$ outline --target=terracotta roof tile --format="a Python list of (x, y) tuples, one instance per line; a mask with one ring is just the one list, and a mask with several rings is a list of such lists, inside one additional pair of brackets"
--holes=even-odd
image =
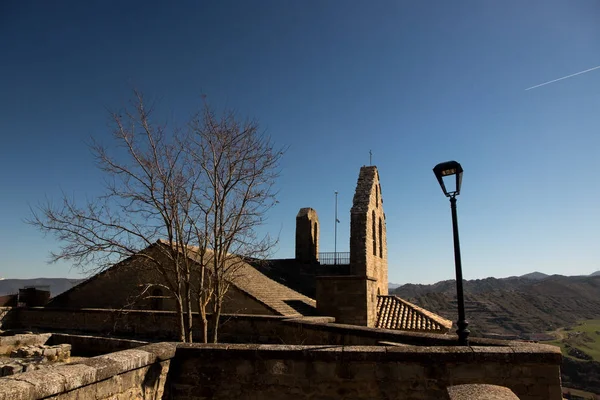
[(446, 333), (452, 327), (452, 322), (413, 304), (397, 296), (391, 295), (385, 296), (378, 296), (377, 313), (376, 328), (391, 329), (411, 331)]

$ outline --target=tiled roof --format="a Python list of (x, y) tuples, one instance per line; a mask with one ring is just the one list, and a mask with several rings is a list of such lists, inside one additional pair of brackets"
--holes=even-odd
[(451, 328), (452, 322), (413, 304), (397, 296), (392, 295), (378, 296), (377, 313), (376, 328), (412, 331), (446, 333)]

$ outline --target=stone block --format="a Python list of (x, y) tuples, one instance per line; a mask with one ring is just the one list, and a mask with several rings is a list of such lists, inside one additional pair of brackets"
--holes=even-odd
[(30, 383), (34, 388), (34, 398), (42, 398), (51, 396), (63, 392), (65, 389), (66, 378), (61, 374), (52, 368), (47, 368), (43, 370), (28, 371), (19, 375), (19, 380), (20, 380)]
[(312, 373), (310, 378), (317, 381), (330, 380), (336, 380), (337, 376), (335, 363), (320, 361), (314, 361), (307, 366), (307, 370), (310, 370)]
[(402, 363), (393, 363), (392, 367), (394, 371), (396, 379), (404, 381), (411, 381), (420, 380), (427, 376), (427, 372), (426, 368), (422, 365), (415, 363)]
[(448, 395), (451, 400), (520, 400), (509, 388), (500, 386), (484, 384), (465, 384), (461, 385), (451, 386), (447, 388)]
[(107, 399), (115, 396), (122, 391), (121, 376), (117, 375), (112, 377), (109, 379), (98, 382), (92, 386), (94, 390), (94, 397), (90, 397), (96, 399)]
[(283, 375), (288, 374), (292, 371), (289, 365), (286, 365), (286, 362), (283, 360), (267, 360), (266, 363), (267, 374), (278, 375)]
[(352, 362), (347, 364), (348, 371), (352, 379), (359, 381), (366, 381), (371, 382), (375, 380), (376, 370), (376, 363), (372, 362)]
[(556, 365), (537, 365), (532, 367), (532, 375), (536, 378), (536, 382), (543, 383), (552, 384), (556, 384), (560, 382), (560, 367)]
[(35, 398), (34, 393), (35, 387), (31, 384), (27, 382), (10, 378), (4, 378), (0, 380), (0, 400), (29, 400)]
[[(491, 381), (495, 381), (497, 382), (507, 380), (515, 377), (516, 373), (515, 369), (519, 369), (519, 367), (512, 364), (507, 364), (499, 363), (495, 362), (482, 365), (484, 372), (485, 376)], [(520, 375), (521, 378), (526, 375)]]
[(53, 368), (55, 371), (65, 377), (65, 390), (70, 391), (96, 382), (96, 369), (87, 365), (81, 364), (72, 364), (70, 365), (61, 365)]
[(58, 349), (56, 348), (45, 348), (47, 349), (43, 349), (43, 351), (42, 355), (46, 358), (50, 359), (51, 358), (56, 359), (57, 357)]
[[(144, 381), (147, 374), (149, 375), (149, 367), (142, 368), (127, 372), (120, 375), (120, 382), (122, 390), (125, 391), (129, 390), (129, 389), (141, 386)], [(151, 381), (153, 380), (149, 379)]]
[(248, 360), (241, 360), (240, 362), (236, 364), (236, 376), (239, 377), (245, 377), (253, 374), (254, 372), (254, 366), (252, 362)]
[(486, 383), (486, 370), (481, 365), (473, 364), (455, 364), (447, 366), (448, 378), (450, 382), (465, 383)]

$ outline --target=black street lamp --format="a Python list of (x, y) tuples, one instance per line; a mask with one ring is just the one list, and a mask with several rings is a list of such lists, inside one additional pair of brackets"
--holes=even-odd
[[(460, 192), (463, 170), (460, 164), (454, 160), (437, 164), (433, 169), (435, 175), (445, 195), (450, 198), (452, 216), (453, 230), (455, 261), (456, 281), (458, 308), (457, 332), (460, 345), (468, 345), (468, 338), (470, 331), (467, 329), (468, 323), (465, 318), (462, 270), (458, 229), (456, 202), (456, 197)], [(453, 174), (456, 180), (452, 184), (451, 191), (447, 189), (443, 178), (452, 176)], [(449, 185), (452, 181), (448, 180)]]

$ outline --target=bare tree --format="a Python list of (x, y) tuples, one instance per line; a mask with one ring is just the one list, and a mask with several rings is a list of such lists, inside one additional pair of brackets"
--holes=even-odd
[(235, 277), (235, 267), (243, 257), (261, 255), (270, 247), (271, 239), (257, 240), (254, 229), (264, 221), (264, 214), (274, 202), (272, 186), (277, 175), (277, 165), (282, 153), (275, 151), (269, 139), (259, 134), (256, 122), (239, 125), (231, 112), (219, 120), (205, 103), (202, 112), (192, 117), (185, 130), (170, 130), (152, 120), (152, 108), (147, 108), (142, 95), (136, 91), (133, 110), (111, 114), (115, 144), (124, 151), (112, 153), (104, 146), (94, 142), (91, 147), (99, 169), (105, 173), (105, 194), (88, 201), (82, 206), (64, 194), (58, 206), (48, 201), (32, 211), (29, 222), (45, 233), (52, 234), (64, 243), (59, 251), (51, 254), (51, 261), (68, 260), (90, 272), (98, 272), (127, 257), (140, 257), (148, 268), (159, 275), (160, 280), (147, 285), (161, 286), (174, 297), (179, 321), (179, 340), (191, 342), (193, 325), (192, 303), (196, 297), (202, 321), (203, 341), (208, 341), (207, 307), (211, 304), (215, 322), (211, 340), (217, 341), (218, 322), (224, 296)]
[[(256, 236), (256, 228), (265, 222), (266, 213), (276, 202), (276, 192), (272, 189), (279, 172), (278, 165), (284, 149), (276, 149), (268, 136), (260, 132), (256, 120), (240, 123), (233, 112), (227, 112), (218, 118), (206, 102), (203, 108), (190, 123), (192, 148), (191, 157), (202, 170), (202, 181), (195, 193), (193, 201), (205, 219), (202, 224), (196, 224), (199, 250), (199, 264), (209, 273), (203, 274), (203, 279), (210, 279), (210, 297), (199, 296), (199, 307), (204, 327), (207, 323), (207, 305), (212, 304), (212, 325), (211, 340), (217, 342), (219, 321), (225, 296), (230, 286), (238, 277), (238, 269), (247, 258), (263, 258), (268, 254), (275, 242), (267, 235), (263, 237)], [(201, 278), (200, 287), (204, 284)]]

